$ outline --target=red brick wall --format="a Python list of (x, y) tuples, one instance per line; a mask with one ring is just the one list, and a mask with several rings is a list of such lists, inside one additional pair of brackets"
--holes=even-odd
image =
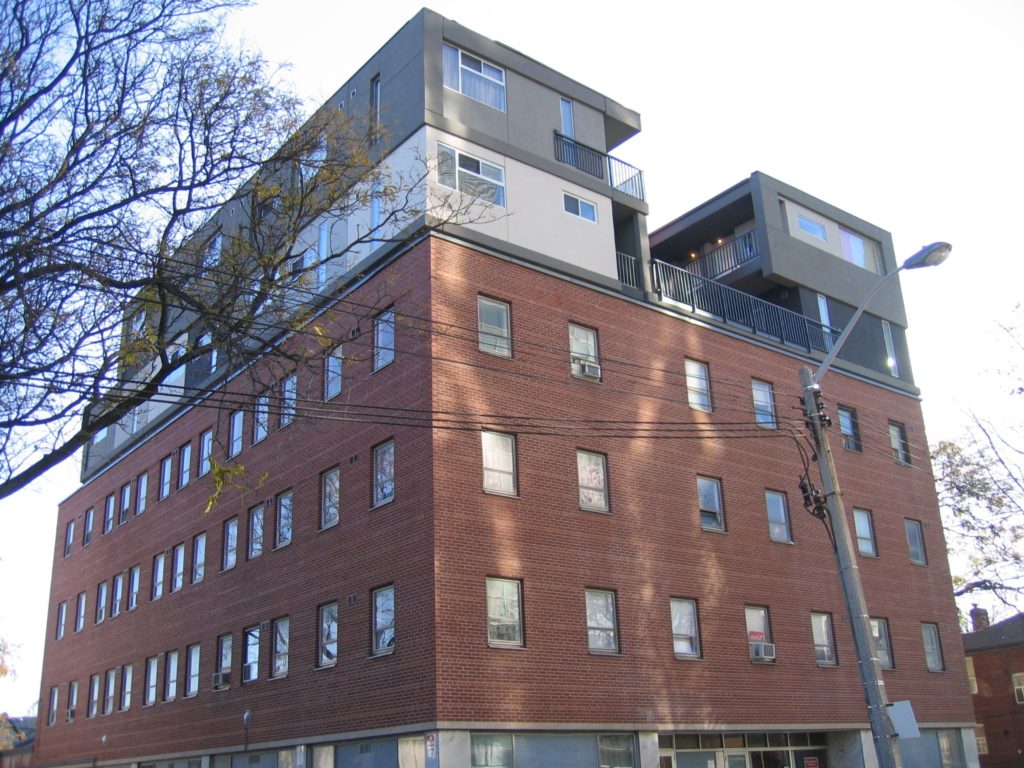
[(1024, 673), (1024, 646), (971, 653), (979, 692), (972, 697), (977, 722), (983, 726), (989, 753), (980, 756), (981, 768), (1017, 768), (1021, 763), (1021, 756), (1024, 752), (1024, 705), (1017, 704), (1012, 683), (1012, 675)]

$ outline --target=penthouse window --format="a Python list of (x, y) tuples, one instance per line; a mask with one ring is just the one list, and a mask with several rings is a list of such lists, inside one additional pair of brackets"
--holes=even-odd
[(505, 190), (504, 169), (500, 166), (440, 143), (437, 146), (438, 163), (437, 167), (438, 183), (469, 195), (478, 200), (505, 208)]
[(501, 111), (505, 112), (505, 73), (503, 69), (446, 43), (443, 46), (443, 83), (444, 87), (457, 91), (468, 97)]

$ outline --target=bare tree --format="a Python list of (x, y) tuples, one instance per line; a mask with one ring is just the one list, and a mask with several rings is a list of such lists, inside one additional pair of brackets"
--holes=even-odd
[[(281, 339), (307, 321), (322, 298), (309, 282), (331, 263), (349, 267), (366, 249), (403, 232), (424, 213), (426, 162), (414, 171), (392, 171), (380, 161), (385, 139), (378, 124), (325, 107), (302, 123), (298, 99), (275, 88), (272, 74), (258, 55), (223, 45), (219, 16), (245, 0), (14, 0), (0, 5), (0, 499), (20, 489), (148, 400), (177, 386), (188, 363), (219, 354), (225, 370), (281, 347)], [(338, 220), (373, 208), (373, 221), (324, 249), (311, 233), (317, 221)], [(463, 215), (469, 206), (440, 201), (448, 219)]]

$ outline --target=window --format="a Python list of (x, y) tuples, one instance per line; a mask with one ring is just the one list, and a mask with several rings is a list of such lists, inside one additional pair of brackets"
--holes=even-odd
[(588, 637), (588, 649), (595, 653), (613, 653), (618, 652), (618, 641), (616, 607), (616, 597), (613, 591), (593, 589), (587, 589), (585, 593)]
[(290, 544), (292, 539), (292, 491), (286, 491), (277, 497), (276, 533), (275, 540), (275, 547), (279, 548)]
[(166, 456), (161, 460), (160, 471), (160, 480), (158, 498), (161, 500), (165, 498), (170, 494), (172, 485), (172, 456)]
[(488, 629), (488, 642), (493, 645), (508, 646), (523, 646), (521, 602), (521, 585), (519, 581), (499, 578), (486, 578)]
[(844, 228), (839, 225), (839, 236), (842, 258), (848, 262), (862, 268), (878, 274), (882, 274), (882, 266), (878, 244)]
[(332, 255), (331, 230), (331, 224), (328, 222), (321, 222), (318, 229), (317, 263), (316, 272), (316, 283), (318, 290), (326, 286), (327, 278), (328, 261)]
[(165, 671), (164, 701), (172, 701), (176, 698), (177, 688), (178, 666), (178, 650), (171, 650), (166, 653)]
[(343, 356), (343, 350), (342, 345), (340, 345), (326, 355), (324, 366), (324, 401), (329, 400), (340, 394), (342, 390)]
[(47, 725), (53, 727), (57, 721), (57, 716), (59, 705), (59, 686), (55, 686), (50, 688), (48, 716)]
[(823, 224), (802, 214), (797, 214), (797, 220), (798, 226), (800, 230), (814, 237), (823, 241), (827, 241), (826, 227)]
[(129, 583), (127, 609), (132, 611), (137, 607), (138, 601), (138, 597), (140, 586), (140, 566), (136, 565), (131, 568), (129, 572)]
[(938, 740), (941, 764), (941, 768), (964, 768), (963, 753), (960, 737), (960, 731), (951, 729), (936, 730), (936, 735)]
[(505, 85), (504, 70), (448, 44), (443, 44), (443, 83), (444, 87), (457, 91), (468, 97), (501, 111), (505, 111)]
[(774, 541), (781, 542), (792, 542), (791, 537), (786, 495), (780, 492), (766, 491), (765, 498), (769, 527), (770, 538)]
[(212, 467), (212, 458), (213, 434), (212, 430), (207, 430), (200, 434), (199, 443), (199, 453), (197, 471), (197, 477), (203, 476), (209, 473)]
[(636, 768), (635, 740), (631, 734), (598, 735), (598, 765), (602, 768)]
[(218, 671), (223, 674), (229, 674), (231, 670), (233, 661), (232, 634), (218, 636)]
[(152, 581), (151, 600), (156, 600), (163, 596), (164, 584), (165, 553), (160, 553), (154, 557), (152, 571)]
[(115, 698), (117, 689), (116, 684), (116, 668), (107, 670), (105, 674), (104, 696), (103, 703), (103, 715), (110, 715), (114, 710)]
[(148, 490), (148, 473), (141, 473), (136, 479), (136, 500), (135, 515), (140, 515), (145, 511), (146, 505), (146, 498)]
[(944, 671), (944, 662), (941, 648), (938, 625), (933, 623), (922, 623), (921, 628), (922, 638), (924, 647), (926, 666), (929, 671)]
[(481, 431), (483, 466), (483, 488), (485, 492), (509, 495), (515, 495), (517, 491), (516, 475), (515, 436), (501, 433)]
[(563, 193), (563, 208), (566, 213), (596, 223), (597, 217), (596, 205), (593, 203), (568, 193)]
[(235, 411), (230, 414), (229, 421), (229, 449), (228, 454), (229, 458), (236, 456), (241, 452), (243, 443), (244, 415), (243, 411)]
[(392, 362), (395, 357), (395, 314), (393, 309), (388, 309), (378, 314), (374, 321), (374, 371), (379, 370)]
[(820, 665), (833, 665), (837, 664), (834, 644), (831, 615), (826, 613), (811, 613), (811, 620), (812, 634), (816, 661)]
[(1024, 673), (1015, 673), (1011, 675), (1011, 681), (1014, 688), (1016, 702), (1020, 704), (1024, 704)]
[(188, 485), (190, 481), (191, 465), (192, 449), (191, 442), (180, 447), (178, 457), (178, 488), (180, 489)]
[(74, 537), (74, 520), (68, 522), (66, 526), (64, 549), (64, 557), (69, 557), (73, 549)]
[(288, 671), (289, 631), (289, 617), (284, 617), (274, 620), (273, 625), (273, 641), (274, 645), (271, 663), (271, 678), (278, 678), (286, 676)]
[(191, 583), (195, 584), (204, 580), (205, 573), (206, 532), (195, 535), (193, 539), (192, 556)]
[(571, 371), (574, 376), (600, 380), (601, 373), (598, 361), (597, 331), (593, 329), (569, 323), (569, 343), (571, 363)]
[(154, 656), (146, 659), (146, 675), (143, 704), (145, 706), (154, 704), (156, 701), (158, 685), (158, 658)]
[(222, 570), (228, 570), (236, 566), (237, 556), (238, 518), (234, 517), (224, 522), (223, 533), (223, 545)]
[(97, 601), (95, 619), (95, 623), (98, 624), (104, 621), (106, 617), (106, 613), (108, 592), (108, 586), (105, 580), (99, 584), (97, 588)]
[(693, 409), (711, 412), (712, 406), (708, 364), (688, 359), (685, 362), (685, 368), (688, 402)]
[(319, 639), (318, 644), (318, 667), (332, 666), (336, 663), (338, 647), (338, 610), (337, 603), (332, 603), (319, 606), (318, 611)]
[(223, 248), (223, 235), (219, 233), (211, 238), (203, 258), (203, 265), (204, 269), (209, 269), (217, 265), (220, 261)]
[(983, 725), (979, 725), (975, 727), (975, 737), (977, 749), (979, 755), (987, 755), (989, 752), (987, 741)]
[(91, 543), (94, 521), (94, 509), (91, 508), (86, 511), (84, 518), (83, 531), (83, 539), (82, 543), (83, 547)]
[[(969, 690), (972, 695), (978, 693), (977, 679), (974, 666), (974, 659), (970, 655), (965, 658), (969, 689)], [(1016, 697), (1019, 702), (1023, 697), (1018, 694)]]
[(242, 678), (243, 683), (254, 681), (258, 679), (259, 673), (260, 627), (257, 625), (245, 629), (243, 633), (243, 655)]
[(185, 684), (184, 695), (188, 697), (196, 695), (199, 689), (200, 644), (195, 644), (187, 647), (186, 652), (186, 661)]
[(842, 436), (844, 449), (852, 451), (860, 452), (862, 449), (856, 412), (854, 409), (842, 406), (837, 407), (840, 431)]
[(606, 467), (606, 457), (601, 454), (577, 450), (577, 460), (579, 495), (580, 508), (597, 511), (608, 511), (609, 507), (608, 501)]
[(484, 734), (472, 733), (471, 738), (471, 768), (513, 768), (513, 735), (508, 733), (492, 734)]
[(894, 344), (891, 324), (885, 320), (881, 321), (883, 336), (883, 340), (886, 352), (886, 365), (890, 373), (894, 377), (899, 377), (899, 367)]
[(336, 467), (325, 472), (321, 476), (321, 515), (320, 524), (321, 530), (335, 525), (339, 522), (340, 512), (340, 468)]
[(394, 586), (390, 585), (374, 590), (373, 595), (373, 653), (377, 655), (391, 652), (394, 648), (395, 638), (395, 623)]
[(561, 97), (560, 102), (561, 134), (569, 138), (574, 138), (575, 133), (574, 128), (574, 118), (573, 103), (569, 98)]
[(902, 464), (911, 464), (908, 443), (906, 437), (906, 432), (903, 425), (895, 422), (889, 422), (888, 427), (891, 450), (894, 460)]
[(119, 707), (119, 711), (126, 711), (130, 709), (133, 677), (133, 665), (129, 664), (121, 667), (121, 687)]
[(500, 166), (439, 143), (437, 147), (438, 163), (437, 167), (438, 183), (443, 186), (458, 190), (484, 203), (502, 207), (506, 205), (505, 192), (504, 169)]
[(71, 681), (68, 686), (68, 698), (66, 712), (66, 721), (71, 722), (75, 719), (76, 713), (78, 694), (78, 681)]
[(370, 86), (370, 109), (371, 131), (370, 141), (372, 146), (379, 143), (381, 138), (380, 133), (382, 129), (381, 122), (381, 81), (379, 73), (371, 79)]
[(670, 604), (674, 654), (678, 657), (700, 657), (700, 645), (696, 601), (689, 599), (671, 598)]
[(262, 503), (249, 510), (248, 531), (248, 558), (253, 559), (261, 555), (263, 550), (264, 510)]
[(118, 519), (118, 525), (123, 525), (128, 521), (131, 508), (131, 482), (122, 485), (120, 496), (120, 507)]
[(877, 556), (873, 527), (872, 516), (870, 511), (856, 508), (853, 511), (857, 543), (857, 547), (860, 554), (873, 557)]
[(374, 463), (374, 482), (373, 497), (374, 507), (392, 501), (395, 495), (395, 448), (393, 439), (377, 446), (373, 449)]
[(122, 603), (124, 595), (124, 574), (120, 573), (113, 576), (112, 583), (112, 594), (110, 614), (112, 618), (120, 615)]
[(725, 531), (724, 514), (720, 481), (716, 479), (698, 476), (697, 483), (701, 525), (703, 529)]
[(280, 423), (281, 428), (293, 423), (296, 413), (297, 391), (297, 376), (293, 374), (283, 380), (281, 384)]
[(85, 592), (78, 593), (76, 605), (75, 632), (79, 632), (84, 629), (87, 606), (87, 597)]
[(511, 358), (510, 305), (504, 302), (478, 295), (478, 340), (479, 349), (490, 354)]
[(382, 185), (380, 179), (374, 179), (371, 186), (370, 212), (371, 216), (370, 232), (376, 234), (382, 224)]
[(63, 638), (65, 633), (65, 629), (67, 609), (67, 603), (62, 601), (57, 607), (56, 630), (55, 636), (58, 640)]
[(748, 643), (750, 648), (750, 658), (755, 661), (774, 661), (775, 655), (775, 649), (771, 641), (770, 626), (767, 607), (759, 606), (745, 606), (745, 619)]
[(912, 563), (923, 565), (927, 564), (927, 560), (924, 540), (922, 522), (911, 519), (905, 519), (905, 527), (909, 557)]
[(752, 383), (752, 387), (755, 421), (757, 425), (770, 429), (777, 428), (772, 384), (754, 379)]
[(185, 547), (184, 543), (180, 543), (173, 548), (172, 555), (172, 567), (171, 592), (179, 591), (184, 586), (185, 570)]
[(89, 695), (87, 718), (95, 718), (99, 711), (100, 689), (101, 683), (99, 674), (94, 674), (90, 676)]
[(102, 533), (105, 535), (112, 530), (114, 523), (117, 500), (115, 494), (110, 494), (105, 501), (105, 507), (103, 527)]

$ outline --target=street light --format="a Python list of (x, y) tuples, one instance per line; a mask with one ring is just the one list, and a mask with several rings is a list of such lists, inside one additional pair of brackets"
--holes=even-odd
[(840, 580), (853, 634), (855, 647), (879, 768), (902, 768), (899, 749), (887, 712), (888, 702), (880, 666), (872, 644), (870, 621), (827, 431), (827, 424), (820, 395), (820, 381), (840, 351), (866, 307), (885, 283), (904, 269), (913, 269), (941, 264), (949, 255), (951, 247), (948, 243), (938, 242), (924, 247), (908, 259), (898, 268), (882, 276), (865, 297), (821, 364), (813, 374), (807, 366), (801, 367), (800, 378), (806, 419), (813, 433), (823, 489), (826, 522), (831, 522)]

